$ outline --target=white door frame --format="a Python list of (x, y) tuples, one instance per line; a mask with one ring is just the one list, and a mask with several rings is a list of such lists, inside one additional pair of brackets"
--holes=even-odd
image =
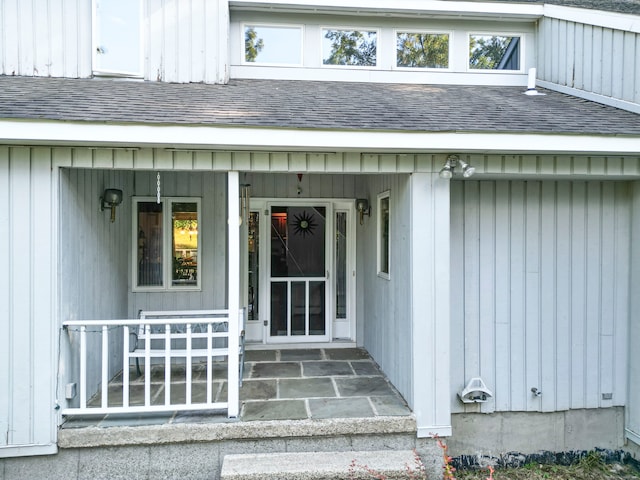
[[(270, 308), (270, 230), (271, 226), (270, 213), (272, 205), (295, 206), (326, 206), (326, 263), (329, 274), (326, 284), (325, 302), (327, 314), (327, 335), (312, 343), (333, 342), (336, 338), (343, 341), (355, 342), (355, 320), (356, 316), (355, 301), (356, 274), (355, 269), (355, 200), (324, 198), (251, 198), (250, 211), (259, 213), (259, 273), (258, 277), (259, 287), (258, 301), (259, 309), (259, 319), (245, 322), (246, 336), (248, 342), (267, 344), (304, 344), (311, 343), (309, 337), (302, 338), (290, 337), (273, 337), (269, 336)], [(343, 320), (336, 320), (335, 252), (336, 212), (345, 212), (347, 216), (347, 318)], [(248, 256), (248, 250), (242, 254)]]

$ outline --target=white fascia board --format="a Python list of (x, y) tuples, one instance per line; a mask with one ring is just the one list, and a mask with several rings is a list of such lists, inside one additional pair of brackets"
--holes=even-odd
[(348, 151), (371, 152), (419, 152), (430, 151), (488, 153), (504, 152), (515, 153), (593, 154), (627, 154), (638, 155), (640, 151), (640, 136), (621, 136), (524, 133), (459, 132), (418, 132), (344, 131), (206, 126), (94, 124), (84, 123), (36, 121), (32, 122), (0, 120), (0, 144), (64, 146), (85, 146), (139, 148), (150, 147), (183, 149), (293, 151), (322, 151), (335, 152)]
[(373, 15), (406, 14), (430, 15), (479, 16), (538, 18), (543, 15), (543, 5), (500, 2), (475, 2), (463, 1), (455, 2), (439, 0), (395, 0), (391, 3), (387, 0), (287, 0), (229, 0), (230, 9), (288, 11), (332, 12), (344, 13), (348, 12), (365, 13)]
[(562, 93), (589, 100), (598, 103), (615, 107), (624, 110), (640, 114), (640, 104), (626, 101), (575, 88), (562, 85), (552, 82), (537, 79), (536, 84), (547, 89), (557, 91)]
[(589, 25), (637, 33), (640, 33), (640, 15), (625, 14), (605, 11), (545, 4), (544, 7), (544, 17), (574, 22)]

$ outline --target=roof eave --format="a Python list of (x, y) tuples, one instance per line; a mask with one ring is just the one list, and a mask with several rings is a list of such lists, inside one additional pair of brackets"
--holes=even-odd
[(238, 10), (306, 13), (333, 13), (353, 15), (384, 16), (439, 17), (469, 17), (527, 19), (534, 19), (542, 17), (544, 9), (542, 3), (537, 4), (490, 2), (482, 2), (430, 0), (395, 0), (392, 4), (375, 0), (325, 0), (321, 2), (317, 0), (295, 0), (285, 1), (263, 0), (229, 0), (231, 11)]
[[(0, 144), (18, 145), (69, 146), (134, 148), (171, 148), (183, 150), (243, 150), (266, 151), (341, 152), (349, 151), (387, 153), (459, 152), (480, 153), (606, 155), (638, 155), (640, 151), (640, 136), (525, 132), (473, 131), (359, 131), (332, 130), (191, 125), (105, 124), (101, 123), (17, 120), (3, 119), (0, 123)], [(29, 123), (29, 128), (25, 128), (25, 123)]]

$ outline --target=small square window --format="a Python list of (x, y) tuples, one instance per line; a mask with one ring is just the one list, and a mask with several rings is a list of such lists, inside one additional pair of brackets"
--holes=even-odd
[(469, 69), (496, 70), (509, 70), (516, 71), (520, 70), (521, 37), (517, 36), (473, 34), (469, 36)]
[(378, 231), (377, 252), (378, 266), (377, 264), (378, 275), (388, 279), (390, 275), (390, 194), (388, 191), (378, 195), (377, 202), (377, 219)]
[(244, 30), (244, 62), (249, 63), (302, 65), (302, 28), (291, 26), (275, 26), (245, 25)]
[(356, 66), (376, 66), (377, 62), (377, 31), (365, 31), (342, 29), (323, 29), (323, 44), (322, 48), (323, 54), (323, 65)]
[(408, 68), (449, 68), (449, 34), (443, 33), (430, 33), (396, 32), (397, 67)]

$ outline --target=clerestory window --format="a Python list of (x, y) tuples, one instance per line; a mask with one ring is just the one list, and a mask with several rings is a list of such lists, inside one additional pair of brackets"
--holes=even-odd
[(173, 289), (200, 289), (200, 199), (189, 197), (185, 198), (162, 198), (159, 204), (155, 198), (133, 198), (134, 251), (133, 282), (135, 291), (149, 291)]
[(359, 30), (326, 28), (322, 30), (323, 39), (322, 42), (322, 64), (327, 65), (353, 66), (374, 67), (377, 65), (377, 31), (373, 30), (361, 31)]
[(449, 68), (449, 51), (450, 37), (448, 33), (425, 33), (405, 31), (398, 31), (396, 34), (396, 66), (403, 68), (416, 68), (445, 69)]
[(302, 65), (302, 59), (303, 43), (302, 41), (303, 31), (302, 27), (296, 26), (258, 25), (244, 25), (244, 63), (255, 63), (281, 65)]
[(473, 70), (509, 70), (516, 71), (520, 70), (521, 40), (519, 36), (477, 34), (471, 34), (469, 37), (469, 68)]

